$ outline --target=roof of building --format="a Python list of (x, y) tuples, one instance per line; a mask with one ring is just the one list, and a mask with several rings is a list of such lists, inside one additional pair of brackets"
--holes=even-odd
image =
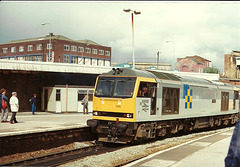
[(99, 46), (101, 45), (93, 41), (85, 39), (86, 40), (76, 40), (76, 42), (78, 42), (86, 44), (99, 45)]
[[(146, 66), (152, 65), (150, 66), (158, 65), (156, 64), (158, 63), (148, 62), (135, 62), (135, 65), (148, 65)], [(171, 66), (171, 64), (170, 63), (160, 62), (158, 64), (160, 66)], [(132, 65), (132, 61), (129, 61), (128, 64)]]
[(195, 62), (199, 64), (204, 64), (204, 63), (199, 61), (199, 60), (196, 59), (191, 56), (187, 56), (186, 58), (188, 58)]
[(120, 64), (114, 65), (114, 67), (119, 67), (124, 68), (128, 67), (126, 68), (132, 68), (132, 65), (125, 63)]
[(212, 62), (211, 61), (196, 55), (194, 56), (187, 56), (184, 58), (177, 58), (181, 60), (184, 59), (188, 59), (186, 58), (190, 59), (195, 62), (199, 64), (205, 64), (205, 60), (206, 61)]
[[(51, 35), (51, 39), (65, 40), (66, 41), (77, 42), (86, 44), (97, 45), (101, 46), (101, 45), (93, 41), (89, 40), (85, 39), (87, 40), (73, 40), (62, 35)], [(15, 40), (4, 43), (5, 44), (21, 43), (25, 42), (36, 41), (46, 40), (50, 40), (50, 36), (48, 35), (49, 36), (41, 37), (32, 38), (17, 40)]]

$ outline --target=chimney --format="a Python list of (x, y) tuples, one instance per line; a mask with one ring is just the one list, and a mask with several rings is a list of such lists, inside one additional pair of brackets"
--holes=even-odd
[(52, 36), (54, 36), (53, 33), (49, 33), (47, 36), (47, 37)]

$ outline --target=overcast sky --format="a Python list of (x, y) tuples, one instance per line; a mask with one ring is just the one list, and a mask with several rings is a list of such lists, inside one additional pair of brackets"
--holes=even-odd
[[(141, 11), (141, 15), (134, 15), (135, 25), (135, 52), (136, 62), (156, 62), (156, 53), (160, 50), (160, 62), (165, 62), (175, 64), (177, 58), (197, 55), (212, 61), (212, 64), (223, 71), (224, 67), (224, 54), (232, 53), (232, 50), (240, 50), (240, 2), (187, 2), (160, 2), (152, 1), (148, 2), (144, 1), (134, 2), (115, 1), (109, 2), (104, 1), (88, 2), (25, 2), (0, 2), (0, 44), (7, 42), (7, 41), (44, 36), (51, 31), (56, 35), (63, 35), (74, 40), (88, 39), (112, 48), (112, 62), (122, 63), (132, 61), (132, 44), (131, 17), (130, 13), (123, 12), (124, 8)], [(43, 21), (51, 24), (50, 25), (42, 26)], [(165, 41), (173, 41), (168, 43)]]

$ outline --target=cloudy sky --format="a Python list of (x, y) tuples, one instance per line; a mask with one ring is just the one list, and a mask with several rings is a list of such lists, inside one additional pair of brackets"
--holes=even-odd
[[(211, 60), (213, 65), (223, 71), (224, 67), (224, 54), (231, 53), (232, 50), (240, 50), (240, 2), (206, 2), (202, 1), (198, 2), (184, 2), (164, 1), (160, 2), (154, 1), (147, 2), (147, 1), (132, 2), (120, 1), (73, 2), (43, 2), (39, 1), (29, 2), (6, 2), (2, 1), (0, 4), (0, 44), (13, 40), (45, 36), (50, 31), (57, 35), (63, 35), (74, 40), (88, 39), (112, 48), (112, 62), (122, 63), (132, 61), (132, 54), (131, 17), (130, 13), (123, 12), (123, 8), (130, 8), (133, 10), (141, 11), (141, 15), (134, 15), (135, 35), (135, 52), (136, 62), (156, 62), (156, 53), (160, 50), (160, 62), (176, 63), (176, 59), (191, 56), (198, 55)], [(43, 22), (51, 23), (42, 27)]]

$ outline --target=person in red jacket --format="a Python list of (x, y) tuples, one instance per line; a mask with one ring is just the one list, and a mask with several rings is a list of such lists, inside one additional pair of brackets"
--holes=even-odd
[[(9, 111), (8, 108), (8, 98), (6, 96), (6, 89), (2, 88), (1, 90), (0, 88), (0, 97), (1, 103), (0, 101), (1, 116), (1, 121), (2, 123), (5, 122), (9, 122), (7, 120)], [(7, 105), (7, 107), (5, 108), (3, 108), (2, 103), (2, 98)]]

